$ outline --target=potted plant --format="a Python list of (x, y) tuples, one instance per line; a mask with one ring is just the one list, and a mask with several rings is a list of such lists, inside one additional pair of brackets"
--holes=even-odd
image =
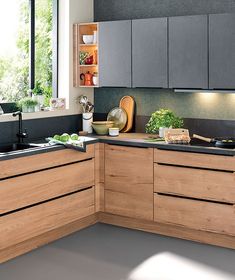
[(29, 97), (26, 97), (22, 99), (18, 102), (18, 106), (23, 113), (30, 113), (35, 112), (37, 107), (38, 107), (38, 101), (33, 99)]
[(37, 81), (33, 90), (32, 91), (33, 96), (31, 97), (36, 100), (37, 100), (41, 107), (44, 105), (45, 97), (44, 89), (43, 88), (40, 81)]
[(160, 137), (164, 137), (165, 130), (171, 128), (180, 128), (183, 126), (183, 122), (182, 118), (179, 117), (174, 114), (174, 112), (168, 109), (160, 109), (152, 114), (150, 119), (148, 123), (146, 125), (146, 132), (149, 133), (153, 134), (158, 133)]

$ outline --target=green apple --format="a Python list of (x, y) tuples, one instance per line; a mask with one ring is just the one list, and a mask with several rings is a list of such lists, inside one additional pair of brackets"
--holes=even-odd
[(75, 134), (73, 134), (70, 136), (71, 140), (75, 141), (79, 140), (79, 136), (78, 135), (74, 133)]
[(53, 139), (58, 140), (56, 141), (60, 141), (60, 135), (54, 135)]
[(70, 139), (70, 135), (66, 133), (62, 134), (60, 137), (60, 141), (65, 143), (69, 141)]

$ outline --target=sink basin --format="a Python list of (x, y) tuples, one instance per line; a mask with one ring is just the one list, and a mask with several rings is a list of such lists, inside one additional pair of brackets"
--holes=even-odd
[(14, 143), (12, 144), (0, 145), (0, 153), (5, 153), (19, 151), (28, 149), (33, 148), (40, 147), (40, 145), (29, 143)]

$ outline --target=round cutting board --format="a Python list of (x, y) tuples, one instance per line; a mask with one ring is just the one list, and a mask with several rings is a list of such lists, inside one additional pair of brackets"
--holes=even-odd
[(113, 121), (114, 123), (114, 127), (118, 127), (120, 132), (126, 125), (127, 121), (127, 115), (126, 111), (122, 108), (118, 107), (114, 107), (109, 113), (107, 119), (109, 121)]

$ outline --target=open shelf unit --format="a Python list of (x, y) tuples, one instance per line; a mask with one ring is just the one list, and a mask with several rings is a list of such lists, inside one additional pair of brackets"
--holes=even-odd
[[(81, 80), (81, 74), (87, 74), (88, 72), (94, 76), (95, 74), (98, 78), (98, 23), (83, 23), (79, 24), (74, 24), (73, 27), (73, 83), (74, 87), (90, 88), (99, 87), (99, 78), (97, 86), (92, 83), (92, 85), (88, 86), (84, 84), (84, 76)], [(95, 30), (97, 33), (97, 39), (95, 43), (89, 44), (85, 44), (83, 41), (83, 35), (94, 35)], [(80, 55), (82, 52), (87, 53), (88, 58), (89, 57), (93, 56), (93, 64), (87, 64), (85, 60), (82, 64), (80, 59)]]

